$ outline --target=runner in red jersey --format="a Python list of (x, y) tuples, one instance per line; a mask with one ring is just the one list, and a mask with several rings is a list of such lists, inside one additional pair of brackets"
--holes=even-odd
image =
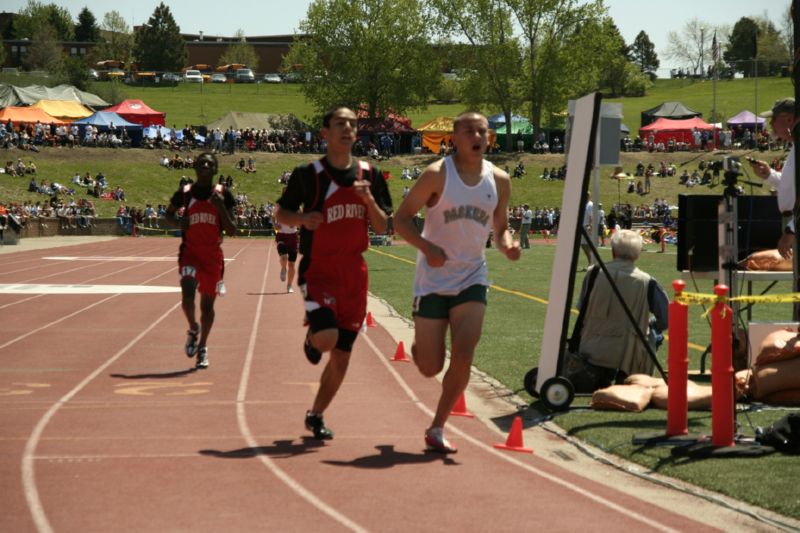
[[(182, 308), (189, 324), (185, 352), (188, 357), (197, 356), (196, 368), (207, 368), (209, 364), (206, 343), (214, 321), (214, 305), (217, 294), (222, 294), (223, 286), (224, 257), (221, 246), (223, 228), (230, 236), (236, 233), (232, 212), (235, 202), (228, 189), (213, 184), (213, 178), (217, 170), (217, 161), (215, 156), (209, 153), (203, 153), (196, 159), (195, 168), (197, 179), (196, 183), (183, 186), (173, 195), (164, 218), (170, 226), (182, 228), (182, 238), (178, 259), (182, 293)], [(200, 291), (201, 325), (196, 322), (195, 291)]]
[(323, 423), (323, 413), (335, 396), (346, 374), (353, 345), (365, 317), (367, 292), (367, 267), (362, 255), (369, 245), (368, 228), (370, 224), (376, 233), (386, 232), (388, 214), (391, 210), (391, 198), (382, 173), (368, 164), (352, 158), (351, 151), (356, 138), (357, 119), (354, 111), (340, 106), (324, 114), (321, 134), (327, 141), (327, 155), (322, 159), (295, 169), (283, 194), (277, 202), (275, 216), (279, 223), (301, 227), (300, 251), (303, 255), (299, 269), (299, 285), (303, 290), (309, 330), (304, 345), (305, 356), (314, 364), (320, 362), (323, 352), (330, 352), (330, 358), (321, 376), (319, 389), (311, 409), (306, 413), (305, 424), (317, 439), (331, 439), (334, 433)]
[(298, 228), (291, 226), (280, 224), (273, 216), (273, 226), (275, 229), (275, 240), (278, 252), (281, 269), (280, 272), (280, 280), (287, 283), (287, 293), (294, 293), (292, 285), (295, 277), (295, 266), (298, 254), (299, 243), (298, 236)]

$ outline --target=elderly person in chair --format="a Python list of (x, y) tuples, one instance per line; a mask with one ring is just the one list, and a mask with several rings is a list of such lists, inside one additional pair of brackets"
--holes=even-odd
[[(581, 292), (580, 302), (587, 298), (583, 326), (580, 333), (580, 352), (588, 357), (589, 362), (597, 366), (618, 370), (618, 378), (636, 373), (653, 374), (654, 364), (627, 317), (607, 278), (598, 265), (592, 265), (584, 280)], [(668, 298), (664, 290), (655, 279), (634, 265), (644, 247), (640, 233), (629, 230), (620, 230), (611, 237), (611, 244), (613, 260), (605, 265), (641, 330), (655, 351), (663, 339), (661, 332), (667, 328), (668, 312)], [(593, 286), (589, 288), (589, 280), (597, 269)]]

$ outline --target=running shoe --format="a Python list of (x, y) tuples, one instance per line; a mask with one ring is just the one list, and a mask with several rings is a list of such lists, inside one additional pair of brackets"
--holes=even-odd
[(312, 432), (315, 438), (321, 440), (329, 440), (333, 439), (334, 433), (329, 428), (325, 426), (322, 415), (315, 414), (310, 411), (307, 411), (305, 417), (305, 428)]
[(218, 296), (223, 297), (226, 295), (227, 291), (224, 282), (222, 280), (218, 282), (217, 287), (216, 286)]
[(195, 323), (187, 332), (187, 338), (185, 346), (185, 351), (186, 355), (190, 358), (194, 357), (197, 353), (198, 349), (198, 338), (200, 330), (199, 324)]
[(315, 365), (319, 363), (323, 354), (311, 344), (311, 332), (309, 328), (306, 336), (303, 347), (304, 352), (306, 357), (308, 361)]
[(285, 282), (287, 277), (287, 267), (286, 269), (285, 267), (281, 269), (280, 274), (280, 280), (283, 282)]
[(287, 293), (291, 294), (292, 292), (293, 294), (294, 290), (292, 286), (291, 285), (287, 285)]
[(209, 367), (208, 351), (207, 347), (203, 347), (198, 350), (197, 359), (196, 363), (195, 368), (200, 369), (204, 369)]
[(426, 430), (425, 435), (426, 450), (446, 454), (457, 453), (457, 448), (446, 439), (443, 434), (443, 428), (439, 427), (433, 427)]

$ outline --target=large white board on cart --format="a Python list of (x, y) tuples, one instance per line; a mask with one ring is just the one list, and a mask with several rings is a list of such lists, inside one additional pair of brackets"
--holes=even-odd
[(593, 165), (597, 126), (600, 112), (600, 94), (592, 93), (575, 101), (575, 114), (570, 129), (569, 152), (567, 158), (567, 171), (562, 200), (556, 253), (553, 264), (548, 303), (535, 390), (540, 391), (544, 382), (558, 374), (560, 361), (566, 339), (580, 244), (578, 229), (581, 223)]

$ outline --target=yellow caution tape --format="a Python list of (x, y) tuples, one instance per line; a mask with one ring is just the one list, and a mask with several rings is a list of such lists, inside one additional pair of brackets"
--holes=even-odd
[(714, 294), (706, 294), (698, 293), (684, 292), (674, 298), (676, 302), (686, 305), (716, 304), (718, 302), (730, 303), (728, 302), (754, 303), (785, 303), (800, 302), (800, 293), (793, 293), (769, 295), (741, 296), (730, 298), (725, 296), (721, 297)]

